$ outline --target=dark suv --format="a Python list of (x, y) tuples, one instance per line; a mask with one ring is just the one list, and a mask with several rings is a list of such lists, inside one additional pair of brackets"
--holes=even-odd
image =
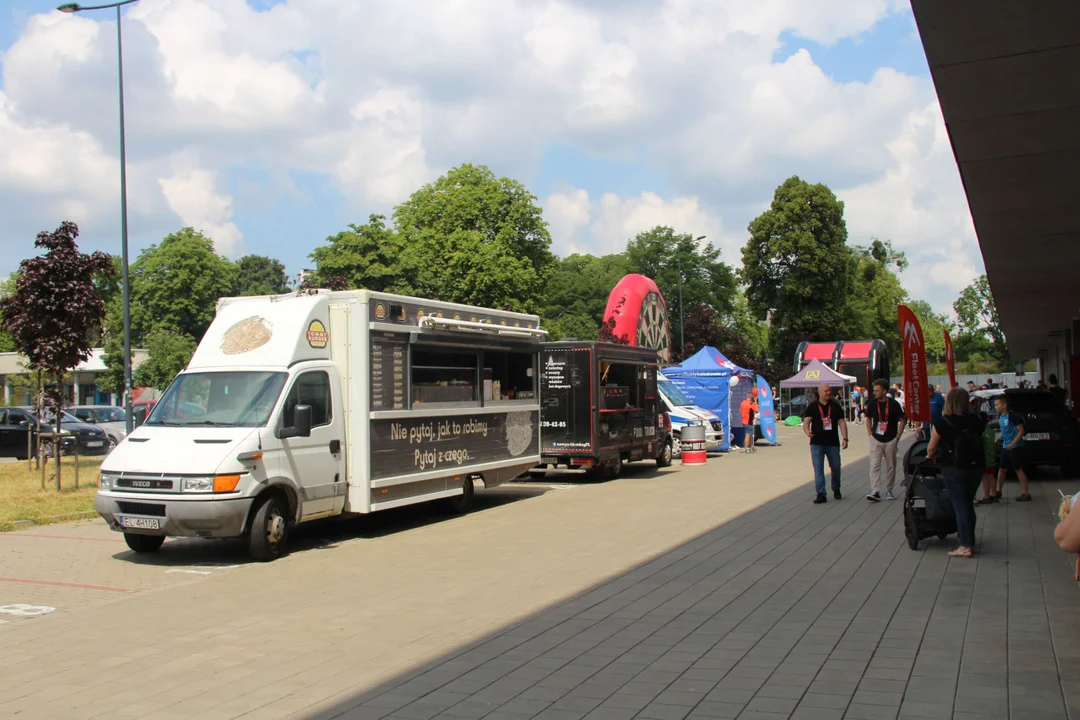
[(1008, 400), (1010, 411), (1022, 417), (1026, 431), (1022, 456), (1026, 467), (1032, 469), (1041, 465), (1052, 465), (1060, 468), (1063, 476), (1071, 478), (1080, 477), (1080, 427), (1075, 417), (1063, 403), (1048, 391), (1032, 389), (1006, 389), (1000, 390), (975, 392), (973, 399), (973, 408), (987, 413), (992, 422), (997, 426), (997, 414), (993, 404), (993, 398), (1004, 394)]

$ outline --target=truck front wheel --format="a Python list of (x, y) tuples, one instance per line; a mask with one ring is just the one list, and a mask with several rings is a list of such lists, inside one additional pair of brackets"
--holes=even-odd
[(255, 559), (263, 562), (273, 560), (283, 555), (286, 546), (289, 527), (287, 516), (288, 511), (287, 504), (278, 494), (270, 494), (261, 499), (253, 516), (248, 531), (248, 553)]
[(672, 464), (673, 454), (673, 443), (670, 441), (665, 441), (656, 460), (657, 466), (661, 468), (668, 467)]
[(146, 535), (130, 533), (124, 533), (124, 538), (129, 548), (133, 551), (140, 554), (147, 554), (156, 553), (160, 548), (165, 540), (165, 536), (151, 535)]

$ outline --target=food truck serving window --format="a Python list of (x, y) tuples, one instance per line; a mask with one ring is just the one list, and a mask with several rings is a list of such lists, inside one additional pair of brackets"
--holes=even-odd
[(534, 354), (525, 352), (487, 350), (483, 354), (483, 398), (485, 403), (507, 401), (535, 402), (537, 397), (536, 381), (534, 363)]
[(478, 404), (477, 378), (479, 361), (478, 352), (459, 349), (447, 350), (415, 345), (411, 354), (412, 407), (425, 406), (433, 403), (454, 404), (470, 403)]
[(629, 364), (601, 362), (600, 373), (600, 410), (622, 410), (642, 407), (641, 394), (644, 388), (643, 380), (640, 375), (644, 368), (641, 366)]

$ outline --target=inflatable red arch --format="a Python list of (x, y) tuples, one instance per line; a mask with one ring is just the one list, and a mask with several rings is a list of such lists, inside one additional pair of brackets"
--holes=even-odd
[(671, 361), (670, 325), (665, 301), (656, 284), (651, 278), (638, 274), (631, 274), (622, 278), (610, 294), (604, 315), (604, 321), (614, 338), (633, 346), (651, 347), (657, 350), (661, 362), (667, 363)]

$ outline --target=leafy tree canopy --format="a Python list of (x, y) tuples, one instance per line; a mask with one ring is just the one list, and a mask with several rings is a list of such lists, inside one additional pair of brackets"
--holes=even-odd
[(395, 209), (394, 220), (416, 274), (413, 284), (417, 294), (434, 299), (522, 311), (535, 311), (540, 307), (545, 286), (556, 259), (549, 250), (551, 240), (537, 200), (523, 185), (509, 178), (498, 178), (487, 167), (466, 164), (452, 170), (434, 182), (421, 188)]
[(900, 349), (900, 339), (897, 317), (897, 307), (907, 301), (908, 295), (897, 275), (908, 267), (908, 262), (904, 253), (893, 249), (891, 242), (872, 239), (869, 247), (853, 247), (850, 265), (847, 315), (848, 321), (843, 337), (849, 339), (883, 339), (889, 348)]
[(348, 229), (328, 238), (325, 245), (317, 247), (310, 256), (316, 265), (316, 284), (330, 289), (334, 285), (410, 295), (414, 295), (415, 291), (410, 281), (416, 274), (399, 236), (385, 224), (385, 216), (373, 214), (365, 225), (350, 225)]
[(624, 254), (614, 254), (600, 257), (584, 254), (572, 254), (558, 261), (547, 283), (541, 310), (543, 325), (549, 332), (549, 339), (575, 338), (579, 340), (593, 340), (597, 339), (605, 308), (611, 291), (621, 278), (630, 272), (628, 263)]
[(741, 278), (745, 286), (750, 311), (760, 320), (770, 318), (773, 331), (770, 343), (773, 356), (779, 358), (791, 357), (799, 336), (810, 334), (828, 338), (839, 337), (849, 322), (846, 314), (850, 252), (846, 245), (847, 231), (843, 215), (844, 206), (827, 186), (819, 184), (812, 185), (793, 175), (776, 190), (770, 208), (753, 220), (747, 228), (751, 236), (742, 252), (743, 262)]
[(156, 328), (169, 328), (197, 339), (201, 338), (215, 316), (217, 299), (231, 295), (236, 282), (236, 268), (233, 263), (215, 253), (213, 241), (200, 232), (188, 227), (165, 237), (160, 244), (147, 247), (130, 267), (132, 328), (133, 338), (141, 339)]
[(956, 314), (959, 333), (956, 343), (972, 354), (983, 352), (999, 362), (1002, 368), (1009, 368), (1011, 364), (1011, 357), (987, 276), (984, 274), (976, 279), (961, 292), (953, 307)]
[(170, 384), (177, 374), (185, 368), (196, 348), (196, 342), (186, 335), (167, 329), (156, 329), (147, 334), (143, 341), (150, 355), (136, 370), (134, 380), (135, 386), (156, 388), (163, 390)]
[[(928, 302), (920, 300), (914, 300), (906, 303), (918, 319), (923, 331), (928, 362), (945, 362), (944, 330), (953, 331), (953, 323), (947, 316), (936, 313)], [(956, 348), (954, 339), (954, 352)]]
[(233, 292), (237, 296), (252, 296), (281, 294), (286, 293), (290, 290), (288, 277), (284, 265), (279, 261), (270, 257), (255, 255), (247, 255), (239, 259), (236, 263), (236, 284)]

